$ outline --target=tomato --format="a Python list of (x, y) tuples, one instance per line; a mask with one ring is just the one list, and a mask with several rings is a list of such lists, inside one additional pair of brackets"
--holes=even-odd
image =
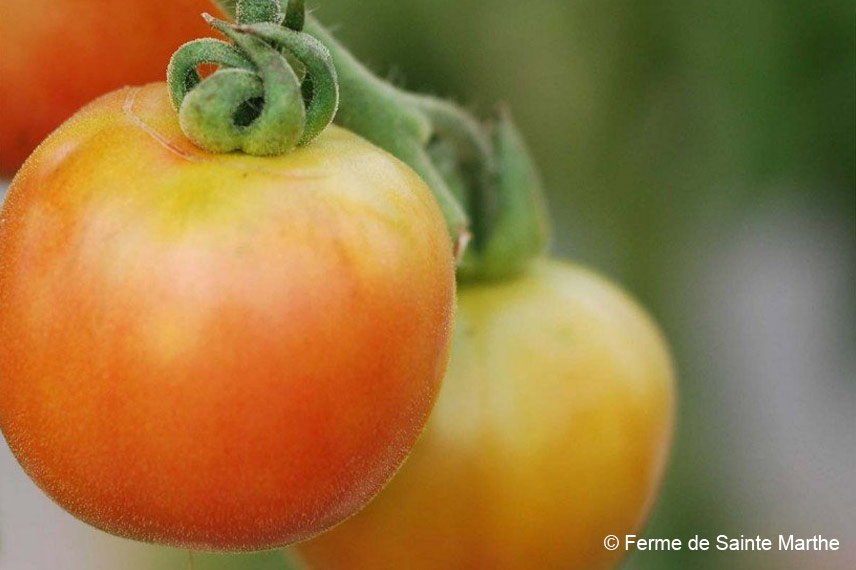
[(82, 106), (96, 97), (125, 85), (144, 83), (164, 79), (166, 66), (173, 51), (186, 41), (212, 33), (200, 13), (215, 11), (211, 0), (170, 0), (164, 3), (136, 0), (3, 0), (0, 4), (0, 36), (4, 41), (3, 55), (0, 59), (0, 107), (3, 111), (3, 124), (0, 130), (0, 175), (14, 173), (39, 142)]
[(605, 550), (604, 536), (631, 533), (643, 522), (659, 485), (671, 439), (674, 399), (673, 371), (669, 353), (654, 323), (624, 293), (590, 271), (552, 261), (541, 261), (526, 275), (512, 281), (461, 287), (452, 355), (442, 393), (423, 436), (410, 458), (388, 487), (363, 512), (328, 533), (297, 547), (313, 570), (437, 570), (511, 570), (592, 569), (610, 567), (622, 553)]
[(163, 83), (113, 92), (86, 107), (43, 143), (11, 183), (0, 230), (0, 427), (25, 471), (60, 505), (89, 524), (122, 536), (197, 549), (235, 550), (270, 548), (304, 539), (332, 526), (362, 507), (393, 475), (421, 432), (440, 387), (451, 339), (455, 289), (452, 247), (439, 209), (422, 179), (397, 159), (346, 130), (332, 126), (312, 144), (277, 158), (206, 154), (183, 137)]

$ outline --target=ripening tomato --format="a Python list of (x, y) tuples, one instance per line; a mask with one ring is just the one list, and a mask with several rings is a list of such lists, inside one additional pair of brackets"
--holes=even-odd
[(296, 548), (314, 570), (474, 570), (543, 570), (608, 568), (622, 554), (604, 549), (604, 536), (632, 533), (643, 521), (655, 496), (669, 448), (673, 421), (674, 389), (672, 364), (664, 341), (653, 322), (624, 293), (594, 274), (574, 266), (543, 260), (527, 275), (509, 282), (461, 287), (452, 355), (442, 392), (423, 437), (396, 478), (364, 511), (327, 533)]
[(81, 111), (43, 143), (10, 185), (0, 231), (0, 427), (25, 471), (59, 504), (84, 521), (120, 536), (199, 549), (234, 550), (276, 547), (312, 536), (356, 512), (385, 484), (412, 448), (434, 403), (448, 355), (454, 306), (454, 260), (443, 218), (425, 183), (403, 163), (348, 131), (332, 126), (311, 145), (277, 158), (206, 154), (184, 139), (162, 83), (110, 93)]
[(0, 130), (0, 175), (14, 173), (39, 142), (82, 106), (96, 97), (123, 86), (161, 80), (165, 77), (165, 67), (173, 51), (186, 41), (212, 33), (200, 13), (215, 11), (211, 0), (171, 0), (164, 2), (133, 0), (1, 0), (0, 5), (0, 35), (3, 39), (3, 53), (0, 59), (0, 107), (3, 113), (3, 124)]

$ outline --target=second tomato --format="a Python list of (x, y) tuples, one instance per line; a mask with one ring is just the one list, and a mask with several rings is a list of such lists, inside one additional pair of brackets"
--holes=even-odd
[(212, 33), (200, 14), (215, 11), (214, 4), (208, 0), (171, 0), (164, 2), (133, 0), (1, 0), (0, 5), (0, 36), (5, 44), (0, 61), (0, 108), (3, 112), (3, 126), (0, 130), (0, 175), (12, 175), (39, 143), (78, 109), (96, 97), (120, 87), (164, 79), (166, 66), (171, 54), (183, 43)]
[(623, 292), (595, 274), (575, 266), (546, 261), (538, 264), (528, 275), (506, 282), (461, 287), (452, 357), (441, 395), (426, 431), (409, 460), (385, 491), (362, 512), (328, 533), (298, 547), (313, 570), (571, 570), (591, 570), (612, 567), (623, 552), (604, 549), (604, 536), (634, 532), (643, 522), (658, 489), (671, 438), (674, 390), (671, 360), (663, 338), (650, 318)]

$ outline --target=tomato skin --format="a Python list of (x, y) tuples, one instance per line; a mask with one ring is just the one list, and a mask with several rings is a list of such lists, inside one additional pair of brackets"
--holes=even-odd
[(581, 268), (552, 261), (540, 261), (529, 274), (512, 282), (461, 287), (452, 355), (441, 395), (421, 440), (397, 476), (365, 510), (333, 530), (296, 548), (314, 570), (473, 569), (510, 570), (596, 569), (610, 567), (622, 553), (604, 549), (604, 536), (631, 533), (642, 524), (657, 490), (669, 448), (673, 423), (674, 385), (672, 364), (663, 339), (652, 321), (628, 297), (600, 277)]
[(109, 532), (132, 538), (198, 549), (237, 550), (272, 548), (307, 538), (335, 524), (362, 507), (384, 485), (410, 451), (432, 408), (448, 358), (454, 307), (454, 261), (444, 221), (426, 185), (404, 164), (348, 131), (332, 126), (311, 145), (277, 158), (206, 154), (182, 137), (163, 83), (115, 92), (94, 102), (53, 134), (26, 163), (10, 186), (0, 233), (0, 427), (25, 471), (58, 503), (79, 518)]
[(195, 38), (211, 35), (211, 30), (200, 17), (203, 12), (217, 13), (211, 0), (170, 0), (166, 3), (135, 0), (3, 0), (0, 4), (0, 35), (5, 43), (0, 61), (0, 107), (3, 111), (3, 125), (0, 131), (0, 175), (14, 173), (27, 157), (44, 138), (80, 108), (96, 97), (126, 85), (140, 84), (164, 79), (171, 54), (182, 44)]

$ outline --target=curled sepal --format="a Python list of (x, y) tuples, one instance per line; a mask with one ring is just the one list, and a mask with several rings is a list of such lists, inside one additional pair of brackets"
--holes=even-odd
[(307, 80), (311, 82), (311, 91), (306, 111), (305, 129), (300, 144), (305, 144), (317, 137), (334, 119), (338, 106), (338, 79), (331, 55), (327, 49), (320, 41), (309, 35), (269, 23), (261, 23), (252, 25), (238, 25), (236, 29), (258, 37), (267, 43), (292, 56), (305, 66)]
[[(185, 134), (198, 145), (212, 152), (222, 153), (240, 150), (253, 155), (276, 155), (295, 148), (302, 137), (305, 114), (299, 79), (282, 54), (259, 39), (235, 30), (227, 23), (215, 20), (209, 16), (208, 20), (211, 25), (233, 40), (236, 48), (250, 60), (254, 69), (222, 68), (205, 79), (188, 92), (179, 104), (179, 122)], [(177, 96), (177, 89), (173, 88), (173, 97)]]
[(167, 71), (167, 78), (173, 107), (178, 111), (186, 95), (198, 85), (202, 80), (197, 70), (199, 65), (207, 64), (219, 66), (221, 69), (238, 68), (254, 72), (255, 68), (252, 62), (239, 50), (227, 42), (210, 38), (206, 38), (189, 42), (180, 47), (172, 56)]
[[(184, 133), (199, 146), (211, 152), (224, 153), (238, 150), (255, 155), (278, 155), (312, 141), (333, 121), (338, 105), (338, 86), (336, 72), (329, 53), (322, 44), (306, 34), (276, 24), (287, 16), (280, 11), (279, 2), (250, 1), (238, 3), (238, 7), (248, 6), (242, 16), (243, 24), (234, 25), (203, 15), (210, 25), (231, 40), (234, 44), (212, 39), (198, 40), (184, 45), (174, 54), (168, 70), (168, 80), (173, 104), (179, 113), (179, 122)], [(202, 80), (197, 69), (202, 64), (215, 64), (219, 69)]]

